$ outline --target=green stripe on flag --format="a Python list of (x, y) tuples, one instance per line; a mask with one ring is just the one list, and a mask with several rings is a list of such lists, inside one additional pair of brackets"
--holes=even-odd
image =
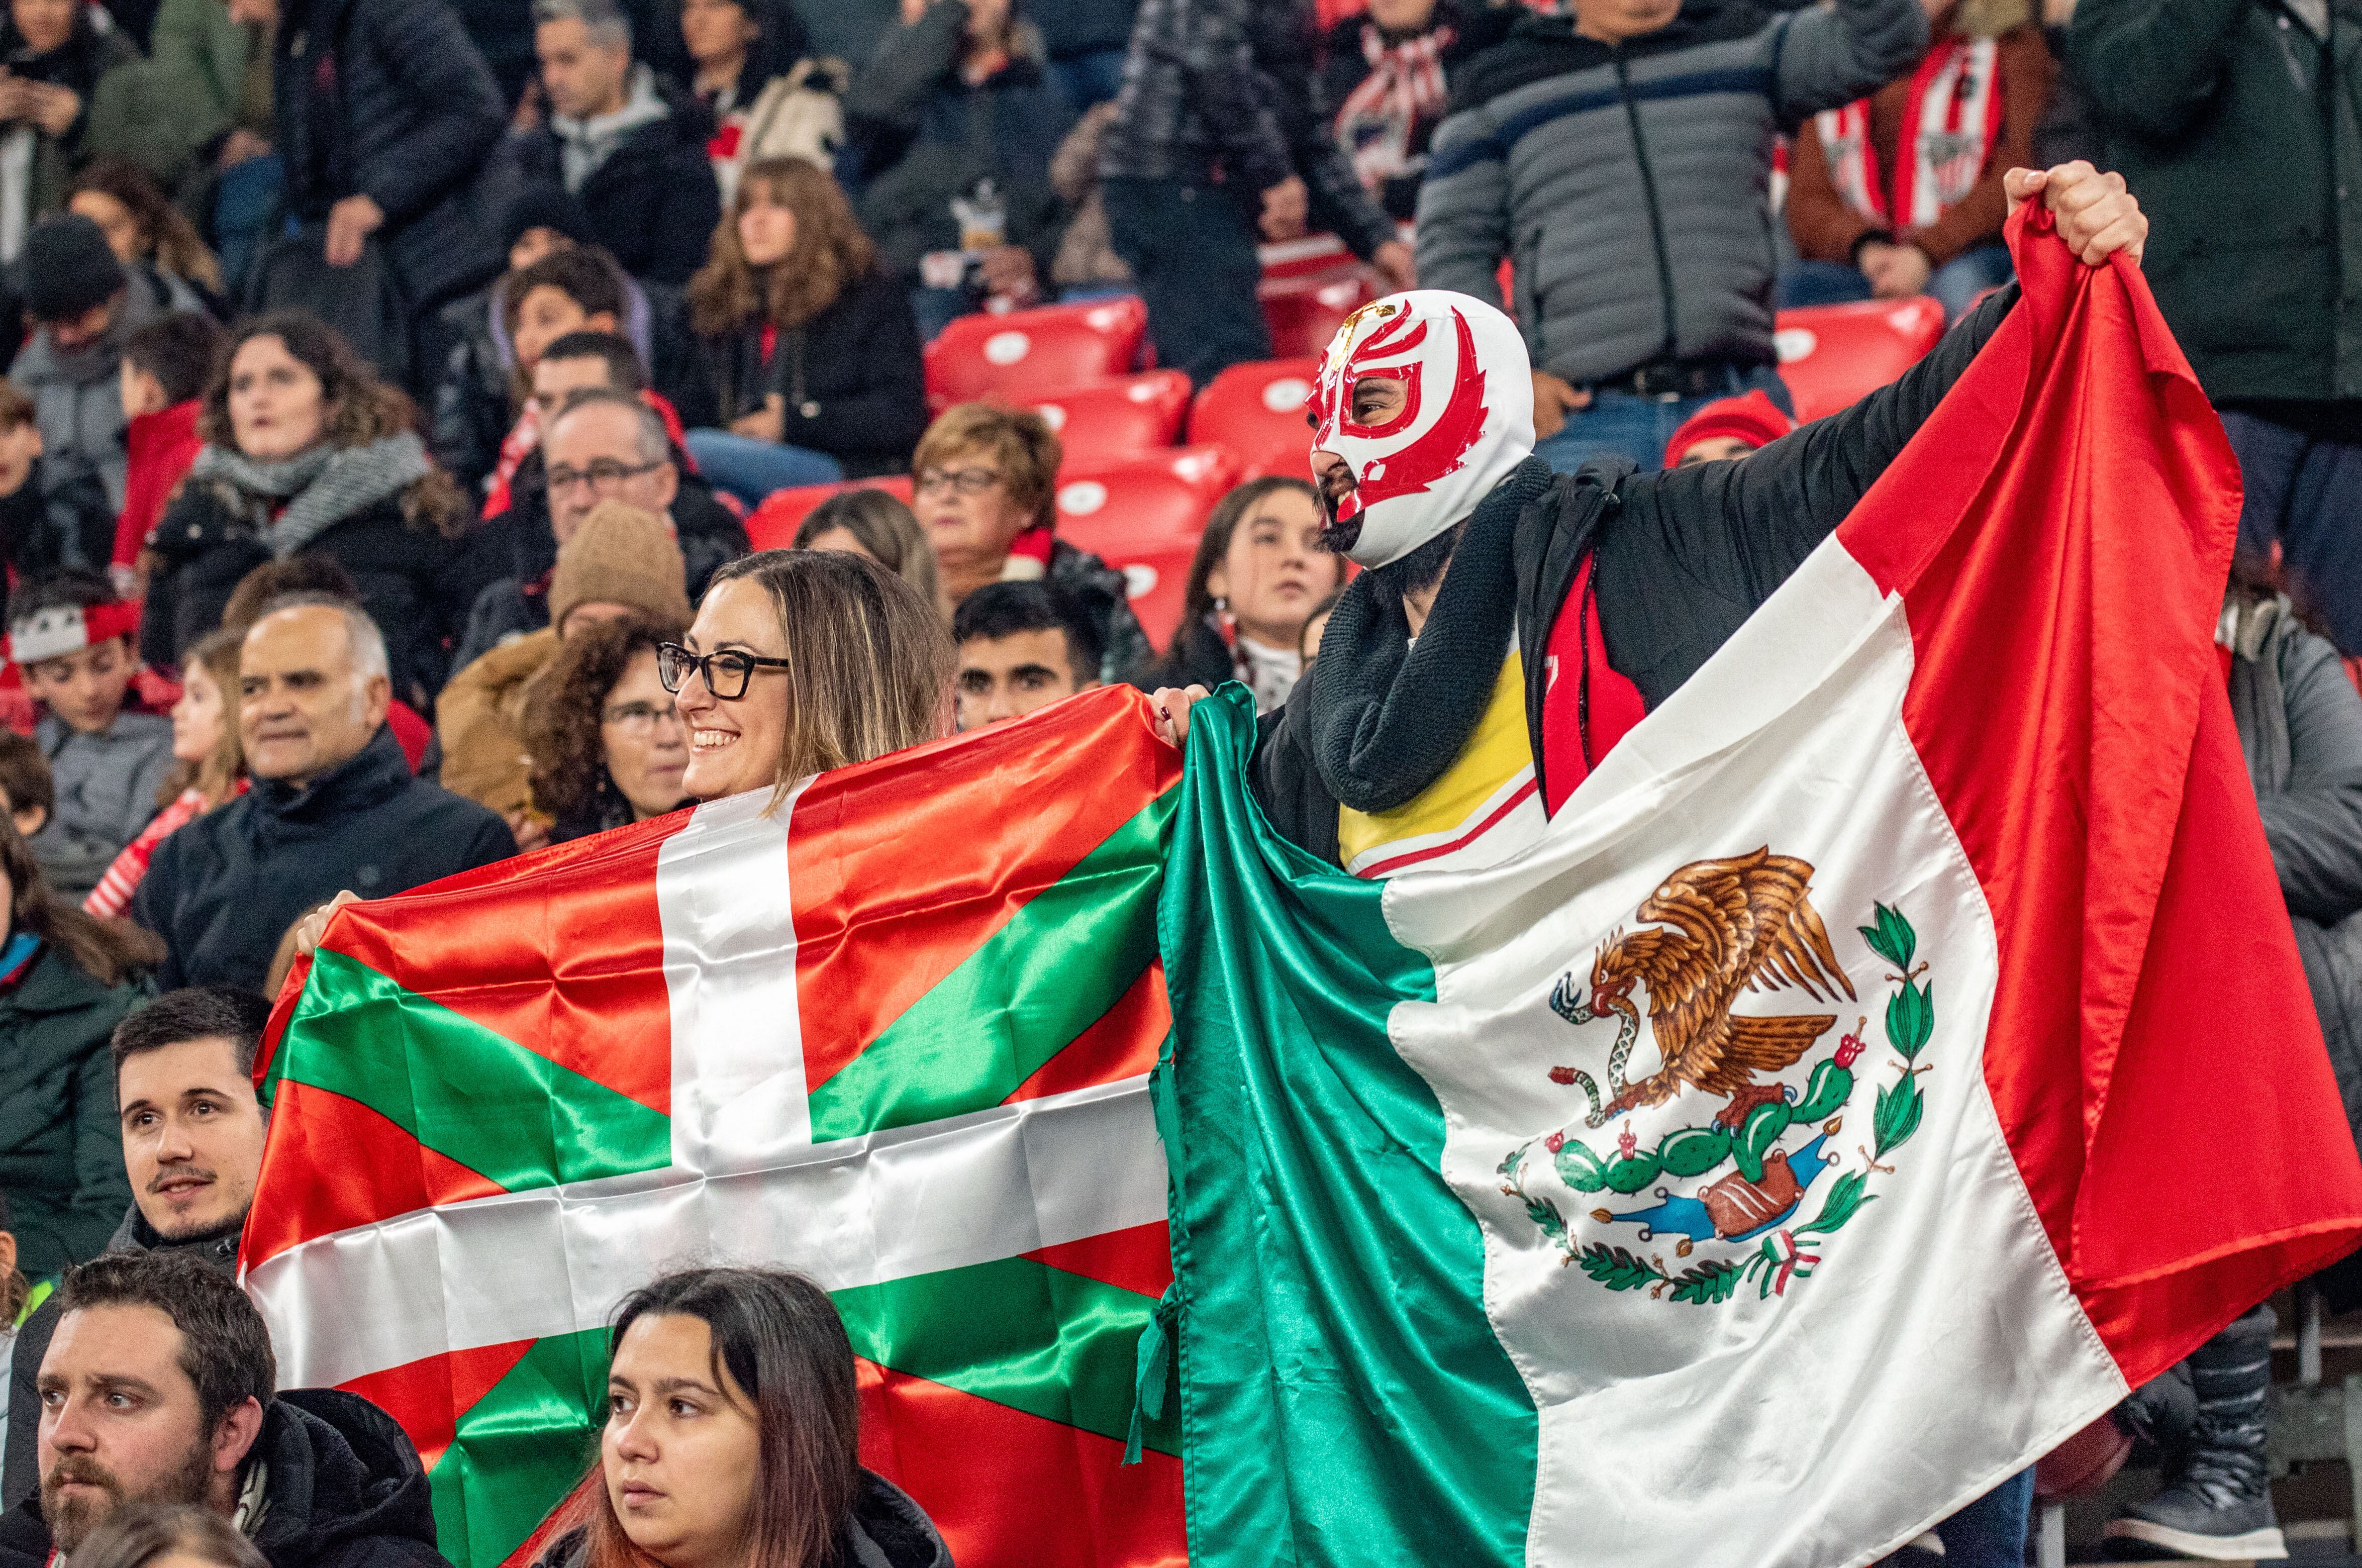
[[(832, 1293), (858, 1354), (882, 1366), (1121, 1442), (1126, 1435), (1133, 1400), (1136, 1343), (1156, 1304), (1154, 1298), (1023, 1258), (1011, 1258)], [(1145, 1446), (1177, 1456), (1179, 1434), (1169, 1418), (1146, 1424)]]
[(1061, 878), (1040, 893), (834, 1076), (810, 1093), (812, 1139), (822, 1143), (928, 1121), (998, 1105), (1113, 1006), (1156, 956), (1155, 920), (1163, 846), (1179, 792), (1170, 790), (1118, 829)]
[(386, 1116), (424, 1145), (512, 1191), (665, 1167), (671, 1160), (669, 1119), (662, 1113), (523, 1047), (339, 952), (323, 948), (264, 1085), (267, 1098), (282, 1077), (341, 1094)]
[(486, 1568), (501, 1562), (524, 1542), (583, 1475), (593, 1456), (607, 1393), (608, 1334), (604, 1327), (542, 1339), (457, 1422), (457, 1439), (437, 1461), (429, 1477), (439, 1549), (452, 1562)]
[(1188, 1484), (1192, 1568), (1331, 1568), (1396, 1562), (1523, 1565), (1537, 1473), (1538, 1416), (1485, 1312), (1483, 1233), (1439, 1169), (1447, 1131), (1433, 1090), (1393, 1049), (1386, 1026), (1394, 1006), (1434, 998), (1432, 966), (1392, 938), (1382, 908), (1385, 889), (1319, 862), (1273, 831), (1245, 786), (1256, 717), (1243, 687), (1228, 684), (1194, 711), (1160, 920), (1176, 1046), (1155, 1079), (1174, 1190), (1173, 1244), (1180, 1306), (1182, 1455)]

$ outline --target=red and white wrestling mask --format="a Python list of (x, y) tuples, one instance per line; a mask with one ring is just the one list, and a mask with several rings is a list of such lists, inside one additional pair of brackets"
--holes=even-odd
[(1314, 477), (1329, 517), (1328, 542), (1364, 567), (1378, 568), (1398, 559), (1470, 515), (1484, 497), (1533, 451), (1532, 385), (1528, 351), (1516, 326), (1503, 312), (1464, 294), (1435, 289), (1387, 295), (1349, 315), (1321, 357), (1314, 396)]

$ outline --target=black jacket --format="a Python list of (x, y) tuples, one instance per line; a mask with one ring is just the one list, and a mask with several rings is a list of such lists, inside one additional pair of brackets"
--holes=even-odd
[(509, 117), (494, 80), (447, 0), (283, 0), (271, 58), (276, 148), (285, 165), (289, 207), (299, 216), (316, 223), (344, 196), (367, 193), (383, 210), (387, 222), (381, 233), (413, 306), (425, 306), (481, 282), (503, 263), (497, 238), (467, 195), (501, 141)]
[[(461, 631), (467, 605), (462, 543), (404, 519), (399, 496), (370, 505), (323, 530), (304, 547), (304, 552), (330, 555), (353, 574), (364, 606), (386, 637), (394, 694), (423, 709), (447, 673), (445, 645)], [(159, 561), (143, 611), (140, 654), (151, 666), (176, 667), (187, 646), (220, 624), (221, 614), (240, 579), (273, 558), (258, 532), (261, 514), (254, 502), (226, 481), (190, 481), (168, 508), (151, 536)]]
[(132, 917), (164, 939), (170, 952), (157, 977), (160, 989), (212, 983), (259, 989), (282, 933), (303, 914), (347, 888), (368, 899), (392, 896), (441, 878), (494, 863), (517, 853), (507, 825), (490, 810), (414, 778), (391, 728), (382, 728), (357, 756), (303, 790), (278, 780), (259, 779), (246, 795), (165, 839), (133, 899)]
[[(0, 1474), (0, 1510), (13, 1509), (37, 1491), (39, 1481), (37, 1430), (40, 1411), (37, 1385), (39, 1367), (54, 1333), (59, 1312), (59, 1297), (53, 1291), (19, 1327), (13, 1349), (7, 1391), (7, 1441), (4, 1474)], [(226, 1274), (235, 1275), (240, 1231), (180, 1242), (165, 1242), (132, 1206), (105, 1245), (106, 1253), (167, 1249), (191, 1252)]]
[(759, 324), (703, 343), (715, 379), (712, 395), (722, 425), (759, 408), (773, 392), (783, 397), (783, 443), (835, 456), (849, 480), (904, 472), (928, 418), (922, 348), (904, 282), (881, 271), (848, 285), (834, 303), (808, 323), (778, 333), (772, 355), (765, 361)]
[[(706, 148), (712, 127), (701, 106), (660, 78), (656, 84), (671, 113), (632, 130), (573, 193), (585, 210), (599, 240), (634, 276), (680, 287), (704, 264), (721, 213), (719, 190)], [(561, 144), (556, 132), (544, 126), (519, 138), (521, 160), (526, 179), (562, 184)]]
[[(1541, 771), (1543, 701), (1551, 683), (1544, 663), (1555, 624), (1586, 554), (1593, 558), (1601, 629), (1610, 666), (1636, 685), (1651, 712), (1699, 669), (1839, 524), (1909, 440), (1992, 334), (2019, 294), (2012, 283), (1962, 320), (1919, 364), (1885, 388), (1741, 459), (1639, 474), (1624, 459), (1594, 460), (1574, 476), (1562, 476), (1518, 516), (1514, 548), (1518, 592), (1515, 622), (1527, 682), (1529, 733), (1538, 777)], [(1314, 761), (1301, 686), (1298, 697), (1263, 721), (1252, 774), (1256, 797), (1283, 835), (1331, 864), (1338, 863), (1338, 804)]]
[(1104, 176), (1204, 182), (1219, 165), (1226, 183), (1252, 195), (1299, 173), (1308, 188), (1313, 229), (1330, 228), (1364, 259), (1395, 234), (1393, 224), (1364, 192), (1331, 137), (1334, 105), (1327, 102), (1314, 68), (1316, 24), (1312, 0), (1142, 0), (1128, 53), (1117, 114), (1103, 144), (1100, 167)]
[(1051, 159), (1076, 122), (1076, 112), (1047, 68), (1031, 25), (1020, 27), (1008, 64), (987, 80), (971, 85), (959, 70), (970, 8), (961, 0), (937, 0), (915, 22), (890, 34), (871, 63), (853, 79), (845, 102), (848, 134), (859, 151), (864, 184), (858, 205), (863, 228), (877, 242), (888, 267), (908, 284), (916, 284), (924, 253), (961, 248), (962, 227), (950, 204), (990, 179), (1003, 205), (1006, 242), (1032, 251), (1039, 278), (1047, 281), (1068, 218), (1048, 174)]
[[(521, 463), (512, 481), (512, 506), (470, 534), (457, 601), (469, 609), (450, 668), (459, 670), (502, 642), (548, 625), (547, 589), (557, 548), (548, 514), (544, 453), (536, 449)], [(669, 512), (684, 558), (687, 592), (693, 605), (720, 567), (750, 552), (751, 544), (740, 517), (716, 499), (712, 485), (690, 471), (688, 456), (676, 446), (672, 458), (679, 471), (679, 489)]]
[[(1453, 39), (1440, 50), (1438, 57), (1448, 79), (1468, 60), (1505, 39), (1522, 7), (1484, 5), (1480, 0), (1440, 0), (1421, 35), (1449, 27)], [(1332, 134), (1338, 133), (1337, 120), (1348, 96), (1372, 74), (1363, 42), (1365, 30), (1376, 26), (1366, 14), (1341, 17), (1325, 34), (1319, 79)], [(1432, 117), (1420, 118), (1412, 127), (1409, 149), (1413, 169), (1388, 180), (1372, 193), (1390, 217), (1405, 223), (1413, 221), (1429, 142), (1442, 116), (1442, 105)], [(1402, 42), (1416, 35), (1407, 33), (1385, 41)], [(1340, 151), (1351, 152), (1340, 134)]]
[[(497, 279), (484, 289), (452, 302), (439, 312), (439, 340), (447, 344), (432, 394), (430, 447), (439, 463), (480, 505), (485, 481), (498, 465), (500, 449), (519, 415), (512, 392), (516, 366), (513, 347), (495, 326), (505, 279)], [(621, 275), (628, 307), (620, 332), (634, 341), (653, 390), (668, 401), (686, 429), (716, 423), (712, 382), (690, 325), (686, 297), (678, 290), (624, 275)]]
[[(860, 1471), (853, 1518), (830, 1562), (828, 1568), (953, 1568), (953, 1558), (931, 1520), (907, 1493), (866, 1467)], [(558, 1538), (535, 1562), (533, 1568), (586, 1568), (588, 1558), (587, 1530), (576, 1529)]]
[[(265, 1509), (251, 1539), (270, 1568), (448, 1568), (437, 1549), (428, 1479), (413, 1445), (391, 1416), (358, 1396), (332, 1388), (281, 1391), (268, 1407), (249, 1460), (266, 1464)], [(36, 1495), (0, 1518), (0, 1568), (41, 1568), (51, 1541)]]
[(142, 998), (145, 987), (137, 979), (105, 986), (55, 943), (47, 943), (17, 985), (0, 993), (0, 1191), (7, 1195), (20, 1266), (28, 1278), (44, 1277), (97, 1254), (130, 1193), (126, 1181), (108, 1041), (116, 1026)]

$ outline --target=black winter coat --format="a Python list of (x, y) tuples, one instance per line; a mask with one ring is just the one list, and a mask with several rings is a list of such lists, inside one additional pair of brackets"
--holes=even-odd
[(281, 935), (302, 914), (348, 888), (365, 898), (385, 897), (514, 856), (517, 847), (506, 824), (488, 809), (414, 778), (391, 728), (382, 728), (358, 755), (305, 788), (264, 778), (232, 804), (194, 820), (162, 842), (133, 900), (132, 918), (164, 938), (170, 953), (157, 977), (160, 989), (201, 983), (260, 988)]
[[(266, 1507), (252, 1540), (270, 1568), (448, 1568), (437, 1549), (428, 1480), (413, 1444), (389, 1414), (358, 1396), (332, 1388), (281, 1391), (267, 1408), (249, 1459), (267, 1464)], [(0, 1518), (0, 1568), (40, 1568), (50, 1551), (50, 1537), (35, 1496)]]
[[(829, 1562), (828, 1568), (953, 1568), (953, 1558), (929, 1518), (904, 1491), (866, 1467), (859, 1472), (854, 1516)], [(588, 1555), (587, 1531), (579, 1529), (559, 1538), (536, 1562), (534, 1568), (587, 1568)]]
[(2362, 1144), (2362, 702), (2334, 645), (2302, 628), (2284, 600), (2269, 599), (2234, 609), (2230, 690), (2235, 723), (2349, 1125)]
[(285, 165), (290, 208), (306, 221), (322, 222), (337, 201), (356, 193), (369, 195), (386, 214), (380, 233), (413, 307), (424, 307), (480, 283), (505, 263), (495, 234), (467, 195), (504, 134), (508, 113), (490, 71), (446, 0), (283, 0), (271, 58), (276, 147)]
[[(719, 190), (706, 148), (712, 126), (701, 105), (660, 79), (657, 87), (672, 113), (632, 130), (574, 193), (601, 242), (634, 276), (682, 287), (705, 262), (721, 214)], [(557, 133), (545, 127), (519, 137), (521, 162), (527, 179), (562, 184), (561, 148)]]
[[(1438, 56), (1448, 79), (1466, 60), (1505, 39), (1522, 8), (1440, 0), (1422, 34), (1449, 27), (1454, 37)], [(1331, 135), (1347, 97), (1372, 74), (1363, 43), (1364, 30), (1376, 26), (1366, 14), (1343, 17), (1330, 28), (1324, 39), (1320, 81)], [(1412, 128), (1409, 150), (1415, 168), (1387, 181), (1372, 193), (1391, 218), (1405, 223), (1414, 220), (1430, 139), (1443, 115), (1440, 105), (1433, 117), (1420, 119)], [(1339, 149), (1350, 158), (1351, 151), (1341, 139)], [(1391, 41), (1407, 41), (1410, 33)]]
[[(20, 1325), (13, 1349), (7, 1389), (7, 1430), (11, 1433), (36, 1431), (40, 1415), (37, 1381), (39, 1364), (55, 1331), (60, 1298), (53, 1291)], [(182, 1242), (165, 1242), (132, 1206), (104, 1247), (106, 1253), (168, 1250), (191, 1252), (228, 1275), (236, 1273), (239, 1231)], [(38, 1443), (11, 1441), (6, 1445), (5, 1475), (0, 1475), (0, 1511), (12, 1510), (39, 1489)]]
[[(1631, 680), (1651, 712), (1697, 671), (1838, 525), (1904, 447), (1994, 332), (2019, 295), (2013, 282), (1966, 317), (1912, 370), (1839, 414), (1816, 421), (1741, 459), (1639, 474), (1623, 459), (1594, 460), (1573, 477), (1561, 476), (1518, 516), (1513, 548), (1519, 592), (1515, 619), (1527, 686), (1529, 731), (1538, 778), (1541, 772), (1543, 702), (1551, 682), (1542, 661), (1584, 558), (1593, 558), (1601, 629), (1611, 668)], [(1303, 687), (1295, 699), (1263, 722), (1252, 775), (1256, 797), (1283, 835), (1331, 864), (1338, 864), (1337, 802), (1315, 764)]]
[(763, 356), (759, 324), (702, 344), (714, 375), (713, 401), (722, 425), (758, 409), (775, 392), (783, 398), (783, 443), (835, 456), (849, 480), (904, 472), (928, 419), (922, 348), (904, 282), (881, 271), (849, 285), (834, 303), (804, 326), (780, 330), (767, 362)]
[(0, 996), (0, 1192), (6, 1193), (20, 1265), (29, 1279), (51, 1275), (100, 1252), (130, 1195), (125, 1176), (108, 1042), (115, 1026), (145, 992), (138, 981), (103, 986), (54, 944), (46, 944), (18, 985)]
[[(463, 544), (404, 518), (399, 496), (368, 506), (319, 532), (303, 552), (329, 555), (350, 572), (359, 586), (362, 603), (386, 637), (394, 694), (424, 710), (447, 673), (445, 645), (461, 632), (467, 599)], [(220, 624), (221, 614), (240, 579), (272, 558), (259, 533), (260, 508), (226, 480), (191, 481), (166, 510), (151, 538), (160, 562), (151, 579), (141, 625), (141, 657), (157, 668), (176, 667), (189, 646)]]

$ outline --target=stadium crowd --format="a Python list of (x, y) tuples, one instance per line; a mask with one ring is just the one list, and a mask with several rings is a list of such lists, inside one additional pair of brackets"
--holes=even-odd
[[(1102, 684), (1153, 690), (1176, 739), (1195, 690), (1241, 679), (1267, 720), (1257, 787), (1284, 833), (1341, 864), (1340, 818), (1399, 804), (1439, 711), (1482, 705), (1492, 682), (1442, 684), (1476, 590), (1439, 596), (1461, 531), (1412, 542), (1363, 597), (1325, 539), (1354, 474), (1306, 462), (1310, 359), (1354, 306), (1415, 286), (1473, 295), (1515, 321), (1562, 531), (1603, 495), (1661, 528), (1580, 558), (1547, 601), (1602, 663), (1573, 741), (1535, 709), (1534, 756), (1581, 750), (1550, 802), (1704, 659), (1873, 480), (2014, 303), (2004, 171), (2035, 168), (2087, 259), (2129, 248), (2223, 418), (2246, 477), (2241, 547), (2218, 637), (2240, 736), (2349, 1120), (2362, 1120), (2362, 6), (2341, 0), (4, 0), (0, 50), (0, 538), (8, 582), (0, 696), (0, 1356), (9, 1367), (0, 1568), (362, 1568), (440, 1562), (419, 1458), (392, 1419), (348, 1392), (279, 1389), (263, 1319), (230, 1281), (267, 1125), (250, 1075), (269, 999), (336, 899), (384, 897), (515, 855), (1023, 715)], [(852, 1350), (825, 1295), (791, 1275), (714, 1269), (666, 1276), (615, 1306), (611, 1417), (552, 1568), (950, 1562), (926, 1517), (856, 1459)], [(2265, 1455), (2271, 1309), (2261, 1306), (2112, 1418), (2162, 1460), (2164, 1486), (2108, 1526), (2125, 1552), (2247, 1559), (2279, 1548)], [(2033, 1471), (1905, 1551), (1901, 1561), (2022, 1564)], [(1894, 307), (1915, 337), (1904, 357), (1807, 404), (1801, 355), (1838, 358)], [(1347, 756), (1303, 683), (1326, 660), (1319, 692), (1387, 742)], [(1355, 429), (1381, 433), (1397, 408), (1366, 381), (1346, 392)]]

